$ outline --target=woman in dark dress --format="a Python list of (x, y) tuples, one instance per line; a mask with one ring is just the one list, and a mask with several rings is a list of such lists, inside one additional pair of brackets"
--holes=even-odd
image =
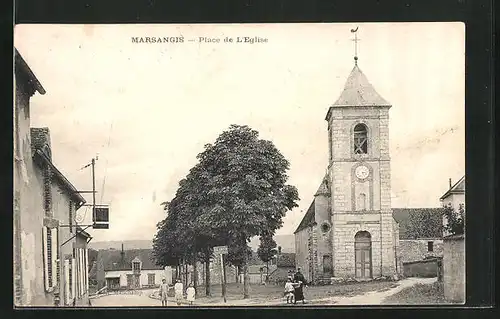
[(296, 302), (298, 301), (302, 301), (302, 303), (305, 303), (303, 291), (303, 282), (294, 280), (294, 304), (298, 303)]
[(301, 271), (300, 267), (298, 269), (294, 276), (294, 288), (295, 286), (294, 295), (294, 304), (298, 301), (302, 301), (302, 303), (305, 303), (305, 300), (303, 291), (303, 287), (307, 284), (305, 278), (301, 272)]

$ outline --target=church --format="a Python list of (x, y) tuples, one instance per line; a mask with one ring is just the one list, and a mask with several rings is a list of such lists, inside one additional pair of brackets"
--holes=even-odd
[(391, 207), (391, 164), (389, 150), (389, 116), (391, 104), (378, 94), (358, 65), (357, 53), (354, 58), (354, 66), (347, 80), (341, 95), (329, 109), (325, 119), (328, 124), (328, 142), (329, 162), (326, 173), (317, 190), (310, 206), (295, 232), (296, 263), (309, 281), (316, 282), (334, 277), (355, 278), (362, 280), (385, 276), (393, 276), (400, 272), (397, 259), (397, 252), (399, 248), (399, 228)]

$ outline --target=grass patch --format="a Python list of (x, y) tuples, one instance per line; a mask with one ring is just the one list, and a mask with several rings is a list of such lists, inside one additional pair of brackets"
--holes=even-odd
[(417, 304), (422, 305), (445, 304), (451, 303), (444, 298), (443, 283), (441, 282), (436, 282), (432, 284), (416, 284), (412, 287), (406, 288), (395, 294), (385, 298), (382, 304), (409, 304), (413, 305)]

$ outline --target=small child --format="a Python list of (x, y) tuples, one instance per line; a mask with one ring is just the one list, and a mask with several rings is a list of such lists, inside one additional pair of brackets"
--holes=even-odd
[(183, 298), (183, 284), (180, 279), (177, 279), (177, 281), (175, 285), (174, 286), (175, 297), (177, 305), (181, 305)]
[(285, 294), (287, 302), (287, 304), (289, 304), (293, 303), (294, 293), (294, 285), (293, 285), (291, 277), (288, 277), (287, 281), (285, 285)]
[(162, 283), (160, 286), (160, 288), (159, 293), (162, 305), (163, 306), (167, 306), (167, 299), (168, 291), (170, 288), (168, 284), (166, 283), (166, 279), (162, 279)]
[(192, 305), (195, 299), (196, 290), (195, 289), (192, 283), (190, 283), (186, 291), (187, 295), (187, 301)]

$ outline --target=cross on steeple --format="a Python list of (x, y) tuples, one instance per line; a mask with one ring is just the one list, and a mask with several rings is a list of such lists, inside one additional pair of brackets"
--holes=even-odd
[(355, 42), (355, 54), (354, 58), (355, 62), (355, 65), (357, 65), (358, 56), (357, 55), (357, 42), (361, 40), (357, 38), (357, 32), (359, 28), (359, 27), (354, 28), (356, 29), (351, 29), (351, 32), (354, 33), (355, 38), (351, 40)]

